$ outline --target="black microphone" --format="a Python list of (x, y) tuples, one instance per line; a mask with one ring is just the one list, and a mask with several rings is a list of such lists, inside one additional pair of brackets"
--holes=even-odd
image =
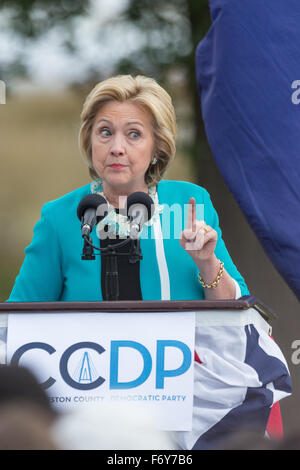
[(108, 207), (107, 202), (104, 197), (98, 194), (89, 194), (82, 199), (79, 204), (77, 210), (77, 215), (82, 224), (81, 225), (81, 233), (83, 238), (91, 233), (95, 225), (107, 215), (108, 211)]
[(152, 198), (147, 194), (143, 192), (135, 192), (130, 195), (127, 199), (127, 215), (131, 222), (130, 225), (130, 238), (137, 239), (144, 223), (151, 219), (153, 215), (154, 211), (154, 202)]

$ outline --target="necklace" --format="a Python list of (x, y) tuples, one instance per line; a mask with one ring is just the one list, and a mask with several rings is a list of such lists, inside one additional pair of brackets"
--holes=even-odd
[[(130, 223), (127, 216), (121, 214), (116, 211), (114, 206), (107, 201), (108, 205), (108, 212), (107, 216), (98, 223), (96, 228), (97, 236), (102, 239), (101, 232), (103, 232), (106, 225), (108, 228), (108, 232), (112, 234), (117, 235), (121, 238), (127, 238), (130, 232)], [(145, 223), (145, 225), (150, 226), (156, 221), (159, 216), (163, 211), (163, 205), (159, 205), (158, 196), (156, 190), (154, 186), (148, 188), (148, 193), (153, 200), (154, 204), (154, 212), (152, 218)], [(91, 193), (96, 194), (100, 194), (105, 198), (101, 181), (100, 179), (95, 179), (90, 185)]]

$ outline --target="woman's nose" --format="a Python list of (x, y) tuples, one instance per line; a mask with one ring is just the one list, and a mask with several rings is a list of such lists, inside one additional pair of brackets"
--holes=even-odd
[(110, 151), (111, 154), (115, 156), (120, 156), (125, 155), (125, 143), (123, 137), (119, 135), (115, 135), (114, 139), (113, 139)]

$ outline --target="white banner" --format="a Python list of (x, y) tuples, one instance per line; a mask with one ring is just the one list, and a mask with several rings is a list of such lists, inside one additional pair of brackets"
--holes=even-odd
[(13, 363), (30, 368), (44, 387), (52, 404), (62, 409), (98, 403), (124, 403), (142, 407), (157, 418), (158, 428), (164, 430), (191, 430), (192, 425), (195, 322), (195, 312), (172, 313), (106, 313), (102, 312), (90, 313), (41, 313), (30, 314), (9, 314), (8, 323), (7, 352), (7, 363)]

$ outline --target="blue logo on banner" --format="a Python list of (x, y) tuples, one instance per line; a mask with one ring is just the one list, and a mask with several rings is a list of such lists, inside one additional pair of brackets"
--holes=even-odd
[[(153, 367), (151, 354), (145, 346), (138, 342), (134, 341), (119, 340), (117, 341), (111, 341), (110, 362), (110, 374), (109, 389), (131, 389), (139, 386), (145, 382), (149, 377), (152, 371)], [(64, 351), (59, 362), (59, 370), (62, 378), (70, 387), (81, 390), (91, 390), (97, 388), (105, 382), (105, 379), (99, 375), (94, 365), (88, 350), (94, 351), (100, 355), (106, 351), (99, 343), (89, 342), (80, 342), (72, 345)], [(191, 351), (187, 345), (182, 342), (175, 340), (158, 340), (156, 350), (156, 361), (155, 368), (156, 380), (155, 385), (157, 389), (164, 389), (165, 378), (174, 378), (184, 374), (189, 370), (192, 362), (192, 356)], [(129, 348), (135, 350), (137, 354), (141, 356), (143, 360), (143, 369), (139, 376), (133, 380), (126, 382), (119, 382), (119, 355), (123, 348)], [(21, 358), (26, 352), (35, 349), (46, 351), (50, 356), (57, 351), (49, 344), (40, 342), (33, 342), (21, 346), (13, 355), (11, 359), (11, 365), (18, 365)], [(180, 366), (175, 369), (165, 369), (165, 353), (167, 348), (177, 349), (182, 355), (182, 361)], [(71, 356), (76, 352), (83, 349), (84, 351), (71, 376), (68, 369), (68, 364)], [(50, 388), (56, 381), (52, 376), (40, 385), (45, 389)]]
[(82, 383), (90, 383), (94, 381), (98, 374), (89, 353), (85, 351), (81, 359), (78, 363), (77, 367), (74, 372), (73, 375), (74, 380), (77, 380), (77, 382)]

